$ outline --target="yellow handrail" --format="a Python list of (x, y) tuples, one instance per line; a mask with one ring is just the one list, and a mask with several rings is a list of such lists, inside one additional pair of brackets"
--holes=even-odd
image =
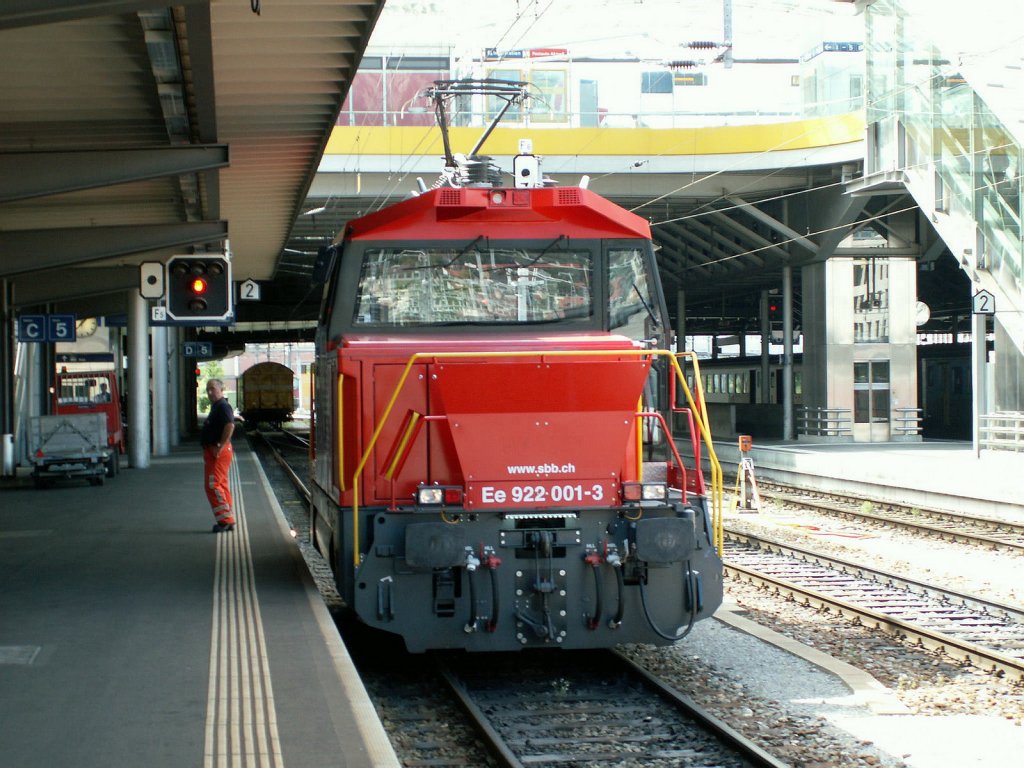
[[(359, 479), (415, 363), (426, 360), (485, 359), (524, 357), (668, 357), (685, 394), (690, 407), (701, 415), (696, 421), (708, 450), (712, 471), (711, 485), (713, 538), (716, 547), (720, 553), (724, 543), (722, 506), (724, 497), (722, 468), (716, 457), (710, 435), (696, 355), (692, 352), (674, 353), (668, 350), (654, 349), (611, 349), (607, 350), (530, 350), (487, 352), (418, 352), (410, 356), (382, 413), (364, 452), (353, 474), (353, 556), (355, 568), (360, 565), (359, 530)], [(695, 370), (695, 380), (701, 407), (697, 408), (678, 361), (677, 357), (692, 357)]]
[[(672, 364), (690, 407), (700, 416), (695, 420), (703, 438), (707, 449), (711, 472), (712, 529), (714, 536), (714, 544), (720, 556), (724, 551), (724, 488), (723, 471), (713, 446), (698, 359), (694, 351), (676, 353), (672, 358)], [(678, 361), (682, 357), (690, 357), (694, 370), (694, 382), (698, 397), (699, 409), (695, 403)]]

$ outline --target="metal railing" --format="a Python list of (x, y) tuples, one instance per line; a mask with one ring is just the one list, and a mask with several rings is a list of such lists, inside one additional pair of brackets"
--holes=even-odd
[(1018, 452), (1024, 450), (1024, 412), (1016, 411), (979, 415), (979, 431), (980, 435), (979, 444), (983, 449), (1013, 451)]
[[(501, 125), (538, 129), (584, 128), (588, 127), (673, 129), (762, 124), (796, 121), (820, 116), (796, 109), (786, 110), (753, 110), (683, 112), (679, 111), (663, 111), (597, 112), (569, 111), (547, 112), (522, 111), (511, 113)], [(336, 125), (374, 127), (435, 126), (434, 112), (398, 110), (343, 110)], [(483, 127), (494, 115), (494, 111), (469, 111), (459, 110), (451, 113), (452, 127)]]
[[(394, 387), (392, 394), (379, 416), (372, 434), (352, 475), (352, 531), (354, 564), (357, 569), (361, 562), (361, 536), (359, 524), (360, 482), (383, 430), (415, 365), (422, 363), (462, 360), (539, 358), (549, 362), (569, 358), (610, 358), (667, 359), (673, 375), (695, 417), (691, 423), (700, 435), (693, 435), (694, 440), (702, 440), (707, 451), (712, 477), (707, 490), (711, 508), (712, 536), (717, 551), (721, 554), (724, 547), (724, 507), (723, 471), (712, 442), (697, 356), (694, 352), (674, 352), (660, 349), (640, 350), (635, 349), (589, 350), (539, 350), (481, 352), (419, 352), (410, 356)], [(694, 370), (695, 391), (691, 391), (682, 367), (682, 361), (688, 361)], [(414, 439), (413, 427), (407, 425), (399, 434), (399, 440), (405, 442)], [(398, 446), (384, 462), (389, 466), (398, 459), (405, 446)], [(421, 420), (446, 417), (446, 415), (425, 415)], [(638, 427), (645, 413), (635, 413)], [(694, 470), (700, 474), (699, 458)], [(662, 419), (661, 423), (667, 434), (668, 426)], [(677, 410), (673, 401), (672, 410)]]
[(798, 433), (803, 435), (817, 437), (852, 437), (851, 409), (807, 406), (803, 406), (797, 418)]
[(923, 409), (919, 408), (902, 407), (894, 409), (897, 415), (893, 420), (894, 424), (893, 431), (897, 436), (918, 436), (921, 434), (923, 414)]

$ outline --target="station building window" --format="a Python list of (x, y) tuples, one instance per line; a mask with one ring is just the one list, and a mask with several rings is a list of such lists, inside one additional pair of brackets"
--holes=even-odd
[[(524, 72), (519, 69), (496, 68), (488, 70), (486, 75), (487, 79), (498, 80), (505, 82), (525, 82)], [(506, 105), (506, 100), (496, 96), (486, 96), (486, 119), (492, 119), (497, 116)], [(521, 109), (519, 105), (513, 105), (505, 113), (505, 121), (514, 122), (521, 120)]]
[(642, 72), (641, 93), (650, 94), (656, 93), (665, 94), (671, 94), (673, 91), (673, 74), (667, 71)]
[[(397, 56), (364, 56), (353, 80), (337, 122), (340, 126), (364, 126), (407, 125), (435, 126), (433, 109), (422, 109), (424, 102), (418, 96), (435, 81), (451, 78), (450, 59), (446, 56)], [(411, 111), (412, 106), (420, 108)]]
[(889, 304), (890, 300), (889, 277), (889, 264), (887, 259), (867, 259), (855, 261), (853, 271), (853, 301), (854, 339), (855, 343), (887, 343), (889, 339)]
[(888, 422), (890, 418), (890, 361), (865, 361), (854, 363), (854, 423), (869, 423)]
[(534, 98), (530, 102), (532, 119), (539, 122), (567, 122), (566, 75), (565, 70), (533, 70), (530, 75)]
[[(531, 98), (527, 103), (526, 112), (530, 119), (537, 122), (563, 123), (568, 121), (568, 111), (567, 74), (565, 69), (532, 69), (494, 68), (487, 71), (487, 78), (507, 82), (529, 82)], [(486, 100), (486, 115), (489, 120), (497, 115), (505, 105), (505, 99), (490, 95)], [(516, 104), (505, 113), (505, 121), (521, 121), (524, 117), (523, 110)]]

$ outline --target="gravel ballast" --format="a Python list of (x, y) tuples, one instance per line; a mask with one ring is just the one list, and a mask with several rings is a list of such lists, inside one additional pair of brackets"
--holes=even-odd
[[(869, 673), (891, 693), (872, 706), (831, 673), (715, 620), (698, 624), (689, 637), (669, 649), (630, 648), (631, 655), (718, 713), (723, 719), (793, 766), (879, 766), (883, 768), (959, 768), (1018, 764), (1024, 751), (1024, 685), (900, 641), (878, 630), (868, 629), (836, 615), (825, 613), (736, 580), (728, 580), (726, 609)], [(946, 586), (1005, 601), (1018, 602), (1021, 557), (830, 518), (820, 514), (769, 510), (757, 515), (730, 515), (729, 526)]]

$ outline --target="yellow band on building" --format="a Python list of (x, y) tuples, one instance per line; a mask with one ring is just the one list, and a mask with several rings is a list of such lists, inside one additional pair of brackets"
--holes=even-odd
[[(487, 141), (487, 155), (517, 155), (519, 139), (532, 139), (534, 153), (544, 156), (681, 156), (772, 152), (838, 145), (861, 141), (864, 137), (865, 121), (861, 112), (787, 122), (737, 126), (666, 129), (638, 128), (496, 128)], [(435, 156), (444, 153), (439, 128), (433, 127), (335, 126), (326, 149), (325, 155), (388, 156)], [(459, 127), (450, 129), (452, 147), (472, 147), (481, 134), (480, 127)]]

